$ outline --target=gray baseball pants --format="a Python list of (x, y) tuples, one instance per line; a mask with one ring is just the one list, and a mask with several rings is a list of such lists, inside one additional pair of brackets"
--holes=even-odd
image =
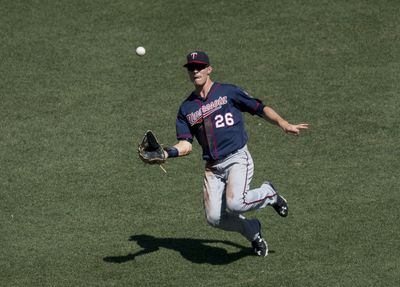
[(275, 203), (277, 199), (276, 191), (267, 183), (262, 184), (260, 188), (250, 189), (250, 183), (252, 179), (254, 170), (254, 164), (246, 144), (243, 148), (221, 160), (206, 163), (204, 181), (204, 204), (207, 222), (212, 226), (228, 231), (238, 232), (244, 236), (251, 242), (257, 237), (260, 228), (257, 219), (246, 219), (241, 213), (262, 208)]

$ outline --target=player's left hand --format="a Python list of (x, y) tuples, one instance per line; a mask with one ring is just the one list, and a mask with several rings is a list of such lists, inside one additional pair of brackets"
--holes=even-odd
[(300, 130), (304, 129), (308, 129), (309, 128), (309, 124), (305, 123), (297, 124), (296, 125), (290, 124), (289, 123), (283, 127), (283, 129), (286, 133), (291, 134), (297, 136), (300, 134)]
[(166, 162), (166, 157), (165, 152), (162, 146), (158, 141), (154, 134), (151, 130), (147, 130), (141, 142), (139, 143), (138, 148), (138, 154), (140, 159), (144, 162), (148, 164), (158, 164), (160, 165)]

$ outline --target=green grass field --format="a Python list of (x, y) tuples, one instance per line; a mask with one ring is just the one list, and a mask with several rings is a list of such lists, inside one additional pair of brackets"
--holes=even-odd
[[(400, 2), (395, 0), (311, 1), (180, 1), (142, 0), (93, 1), (85, 0), (53, 1), (1, 0), (0, 5), (0, 161), (0, 286), (400, 286), (399, 176), (400, 142)], [(289, 201), (290, 216), (283, 220), (270, 208), (247, 214), (262, 221), (271, 252), (265, 259), (253, 256), (245, 239), (239, 235), (214, 229), (206, 225), (202, 203), (203, 164), (199, 146), (195, 143), (193, 153), (187, 157), (168, 161), (166, 175), (157, 166), (146, 166), (137, 158), (136, 147), (146, 129), (153, 129), (167, 146), (175, 143), (175, 118), (178, 106), (193, 88), (182, 65), (186, 54), (194, 49), (207, 50), (214, 67), (213, 80), (240, 85), (294, 123), (308, 122), (312, 128), (297, 138), (288, 136), (257, 117), (246, 116), (249, 144), (256, 166), (254, 187), (269, 178)], [(148, 53), (143, 57), (136, 56), (136, 46), (144, 46)]]

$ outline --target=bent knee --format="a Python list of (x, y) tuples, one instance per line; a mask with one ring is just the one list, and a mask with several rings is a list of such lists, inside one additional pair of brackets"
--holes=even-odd
[(242, 211), (243, 205), (243, 199), (239, 198), (231, 198), (227, 200), (227, 208), (230, 212), (235, 213), (240, 213)]

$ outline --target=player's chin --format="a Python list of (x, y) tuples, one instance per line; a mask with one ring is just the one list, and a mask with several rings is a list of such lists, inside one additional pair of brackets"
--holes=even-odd
[(193, 83), (198, 86), (204, 85), (205, 81), (201, 78), (194, 78)]

